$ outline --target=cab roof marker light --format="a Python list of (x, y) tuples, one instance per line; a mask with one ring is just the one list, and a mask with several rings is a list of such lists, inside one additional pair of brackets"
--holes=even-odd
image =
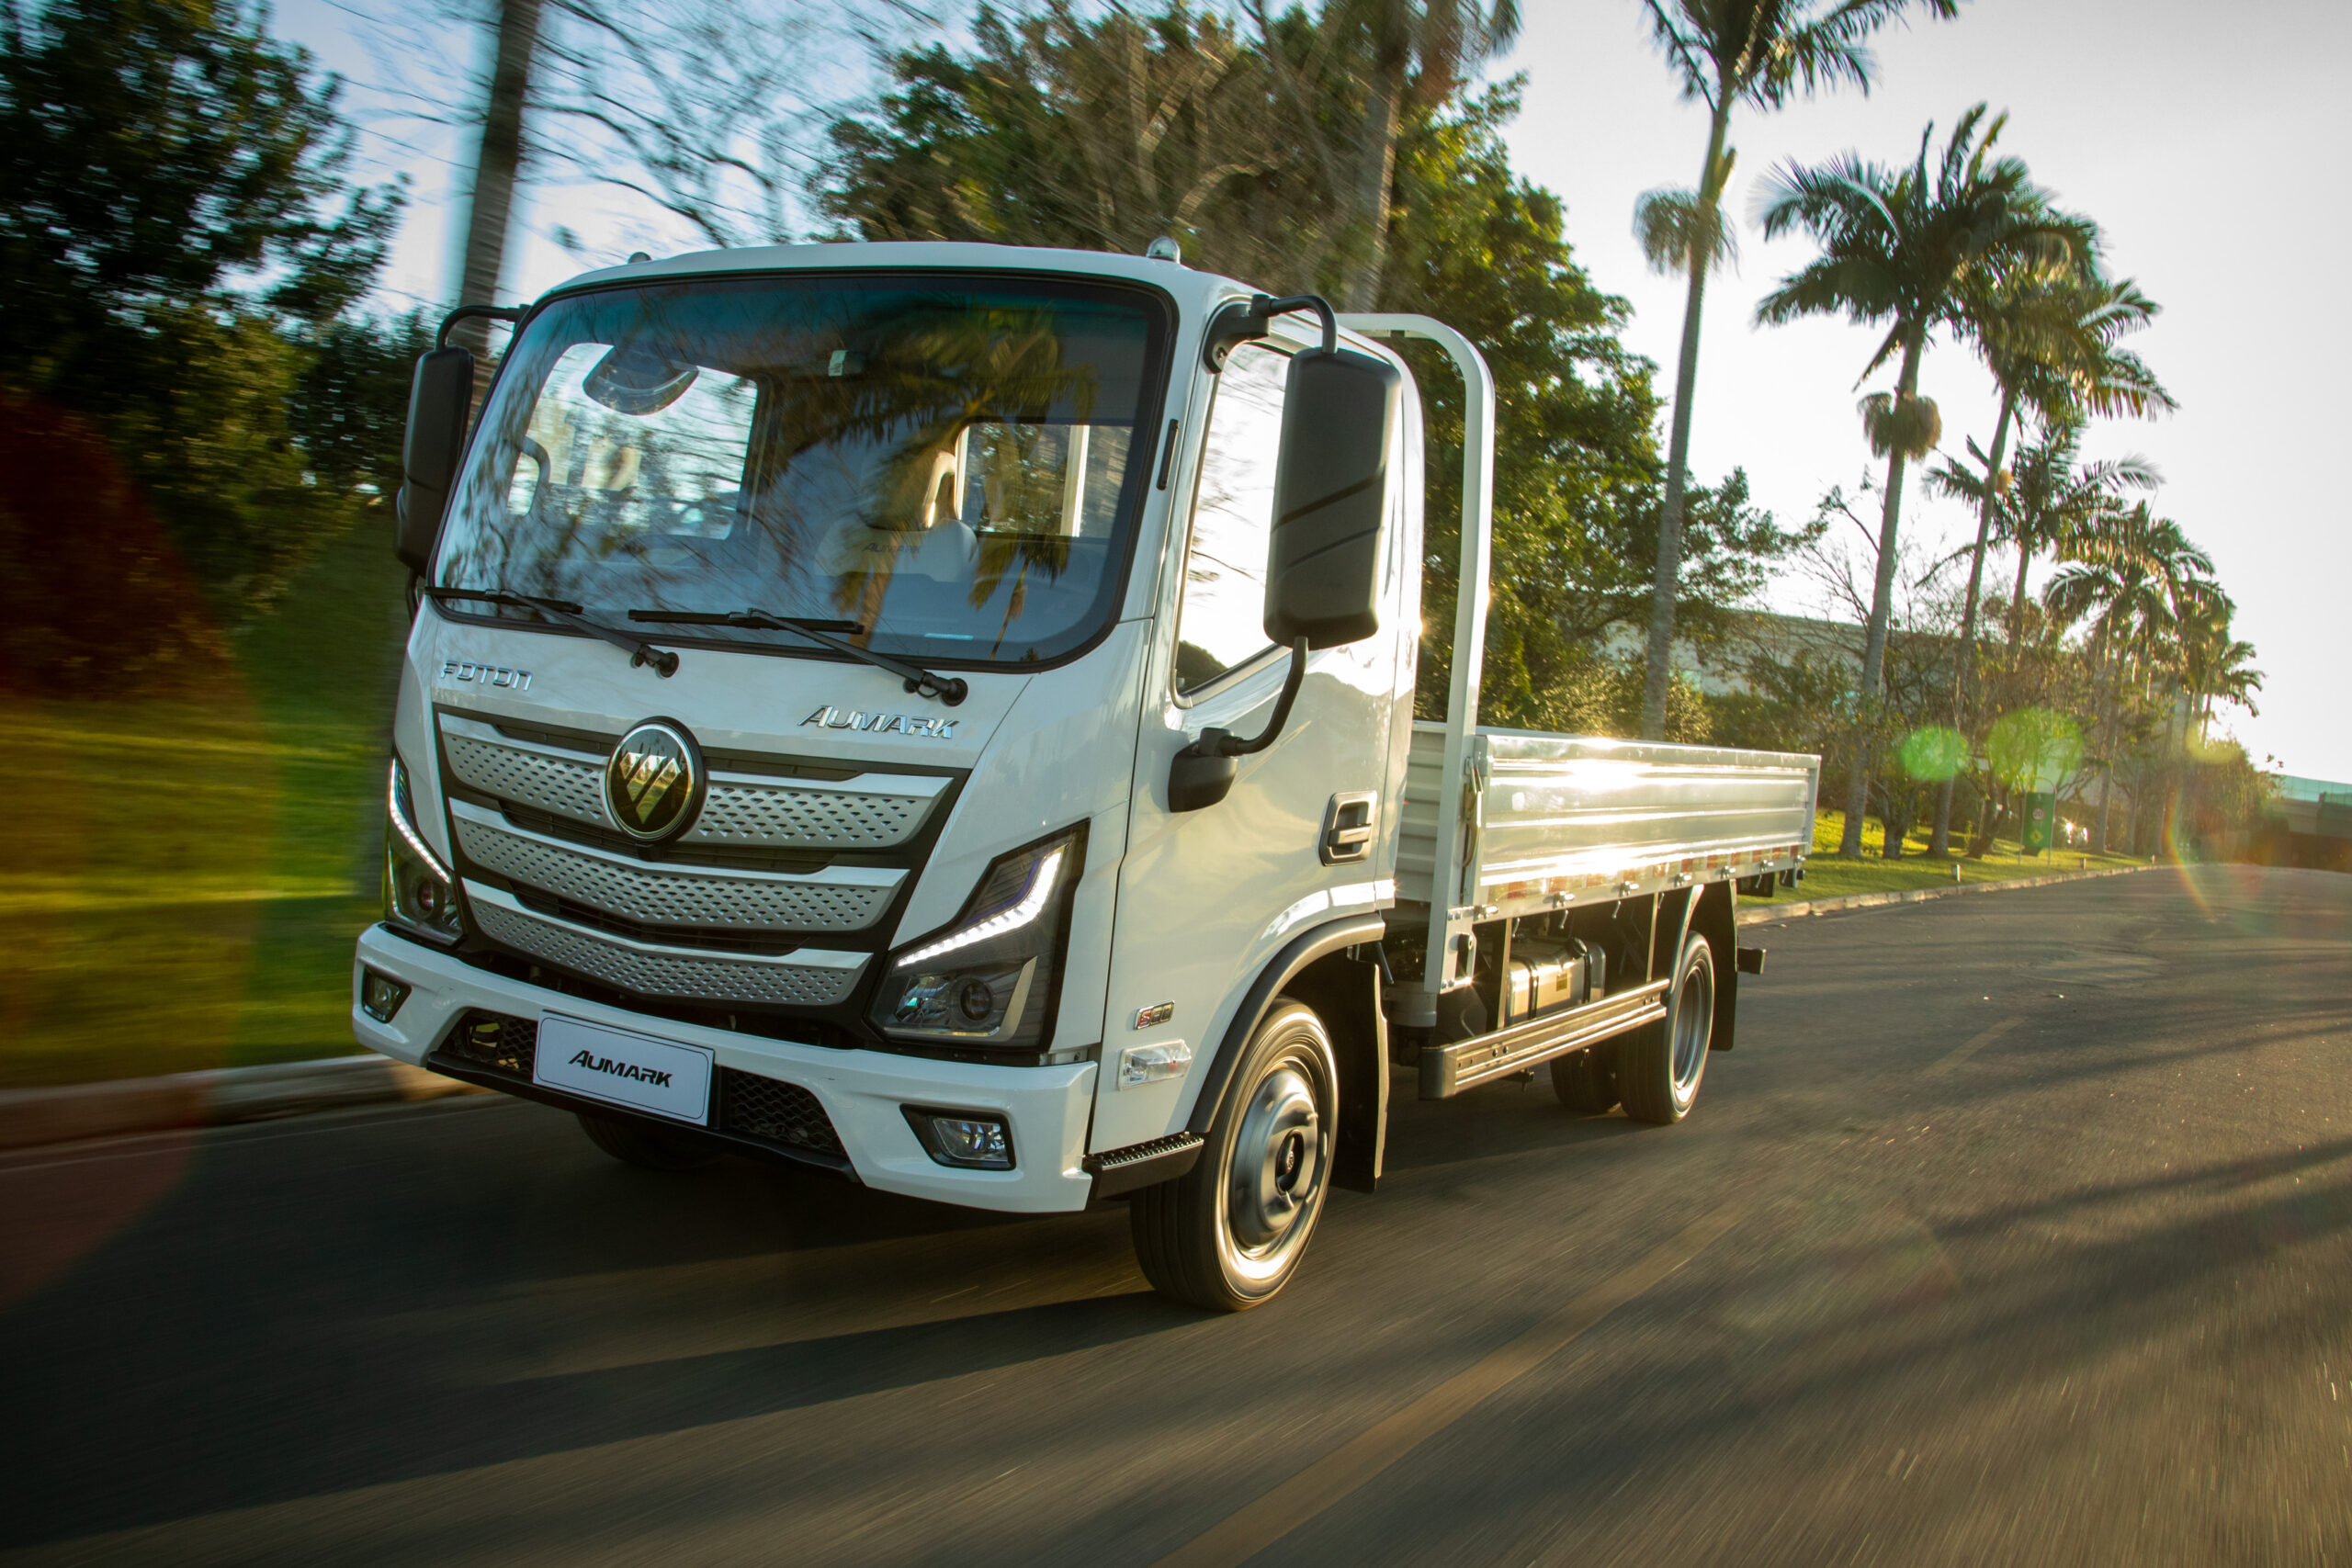
[(405, 797), (405, 767), (396, 756), (391, 762), (388, 794), (388, 816), (411, 849), (420, 856), (431, 869), (446, 882), (454, 882), (453, 875), (438, 856), (423, 839), (410, 819), (410, 812)]
[(1037, 919), (1046, 908), (1068, 846), (1058, 845), (1039, 862), (1027, 892), (1018, 904), (940, 941), (899, 957), (896, 967), (902, 969), (1023, 927)]

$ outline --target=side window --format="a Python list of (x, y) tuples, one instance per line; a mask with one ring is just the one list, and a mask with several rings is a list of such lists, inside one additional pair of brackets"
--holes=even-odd
[(1260, 344), (1244, 344), (1234, 349), (1219, 377), (1204, 441), (1178, 615), (1175, 682), (1179, 692), (1193, 691), (1270, 648), (1263, 627), (1263, 597), (1288, 355)]

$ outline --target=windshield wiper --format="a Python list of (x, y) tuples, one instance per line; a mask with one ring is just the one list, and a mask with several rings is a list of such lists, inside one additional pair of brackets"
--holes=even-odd
[(950, 706), (959, 705), (968, 694), (968, 683), (958, 677), (944, 677), (906, 661), (863, 648), (831, 634), (844, 631), (854, 636), (865, 634), (867, 628), (857, 622), (779, 616), (755, 609), (729, 612), (680, 612), (632, 610), (628, 617), (632, 621), (692, 625), (723, 626), (751, 629), (788, 631), (903, 679), (906, 691), (934, 698)]
[(603, 625), (582, 615), (582, 606), (573, 602), (503, 592), (427, 586), (421, 591), (437, 601), (452, 600), (533, 610), (555, 622), (577, 629), (631, 654), (631, 667), (649, 666), (664, 678), (673, 675), (679, 665), (678, 655), (624, 630)]

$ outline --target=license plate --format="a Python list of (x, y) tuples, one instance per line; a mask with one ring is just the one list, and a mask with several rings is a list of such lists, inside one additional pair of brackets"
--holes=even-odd
[(714, 1055), (709, 1049), (682, 1044), (550, 1013), (541, 1020), (537, 1040), (534, 1082), (567, 1092), (695, 1124), (707, 1124)]

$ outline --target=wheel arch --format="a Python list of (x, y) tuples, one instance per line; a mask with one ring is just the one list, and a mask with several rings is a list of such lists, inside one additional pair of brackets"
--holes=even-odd
[(1713, 951), (1716, 982), (1710, 1051), (1721, 1051), (1734, 1048), (1738, 975), (1736, 905), (1736, 894), (1730, 881), (1708, 885), (1695, 901), (1689, 927), (1706, 938)]
[(1383, 917), (1374, 914), (1328, 923), (1297, 936), (1268, 961), (1246, 991), (1199, 1086), (1187, 1129), (1205, 1137), (1230, 1092), (1235, 1066), (1249, 1041), (1277, 999), (1287, 995), (1314, 1009), (1329, 1030), (1339, 1071), (1337, 1143), (1331, 1180), (1344, 1189), (1370, 1191), (1380, 1175), (1385, 1145), (1388, 1075), (1386, 1032), (1379, 994), (1379, 964), (1349, 957), (1350, 949), (1379, 943), (1386, 931)]
[(1708, 941), (1715, 969), (1715, 990), (1710, 1051), (1728, 1050), (1734, 1048), (1736, 1014), (1737, 963), (1736, 894), (1731, 882), (1720, 880), (1693, 888), (1662, 893), (1656, 924), (1651, 974), (1669, 976), (1689, 934), (1695, 931)]

